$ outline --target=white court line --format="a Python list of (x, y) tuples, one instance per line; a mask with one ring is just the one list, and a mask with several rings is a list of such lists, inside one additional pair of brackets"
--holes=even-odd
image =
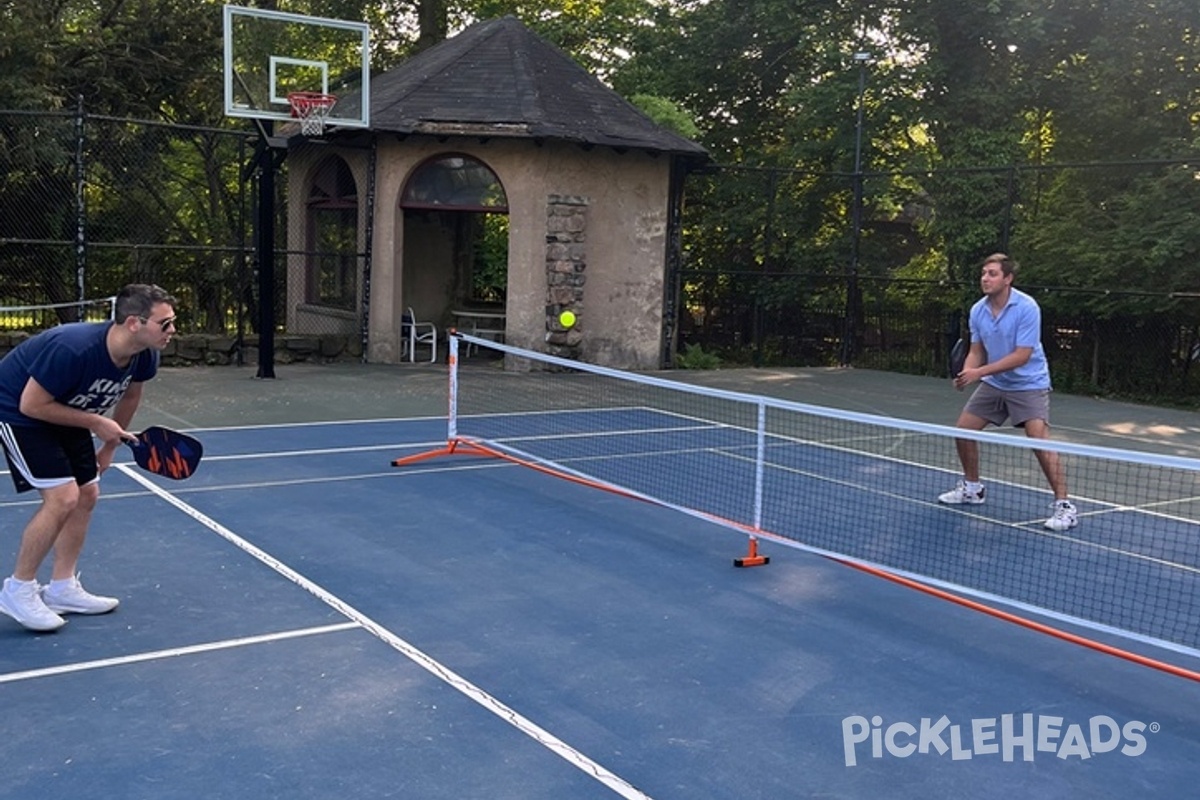
[[(463, 463), (441, 466), (408, 467), (402, 472), (391, 466), (385, 471), (334, 476), (325, 475), (306, 478), (283, 479), (211, 485), (194, 487), (189, 485), (176, 490), (177, 494), (197, 494), (296, 486), (308, 484), (322, 484), (379, 479), (395, 479), (407, 476), (436, 473), (515, 468), (516, 465), (502, 461), (490, 461), (483, 463)], [(263, 454), (259, 453), (236, 455), (206, 456), (203, 462), (252, 460), (267, 457), (303, 457), (322, 454), (355, 452), (361, 450), (420, 448), (445, 445), (445, 441), (439, 440), (431, 443), (415, 445), (351, 447), (334, 450), (301, 450)], [(102, 493), (101, 501), (141, 497), (146, 494), (141, 491)], [(40, 498), (34, 497), (26, 500), (0, 501), (0, 509), (21, 506), (37, 506), (41, 504)], [(117, 462), (112, 467), (131, 468), (132, 462)]]
[[(390, 450), (417, 449), (427, 447), (439, 447), (445, 445), (445, 438), (425, 443), (394, 443), (378, 445), (358, 445), (342, 447), (306, 449), (297, 450), (226, 454), (206, 456), (203, 460), (207, 462), (217, 461), (268, 459), (287, 457), (301, 457)], [(128, 465), (135, 462), (121, 462)]]
[[(241, 425), (191, 427), (183, 429), (188, 432), (210, 432), (304, 428), (330, 426), (349, 426), (434, 421), (444, 421), (444, 416), (433, 415), (420, 417), (398, 417), (386, 418), (322, 420), (299, 422), (273, 423), (257, 423)], [(155, 413), (164, 413), (160, 409), (154, 408)]]
[(0, 674), (0, 684), (93, 670), (103, 668), (158, 660), (296, 638), (359, 628), (354, 621), (330, 625), (233, 639), (97, 660), (4, 674)]
[[(439, 467), (435, 466), (409, 467), (399, 474), (394, 467), (390, 471), (333, 476), (319, 476), (307, 478), (286, 479), (192, 487), (177, 490), (177, 494), (198, 494), (216, 492), (225, 492), (299, 486), (309, 484), (328, 484), (340, 482), (353, 482), (377, 479), (395, 479), (414, 475), (498, 469), (515, 469), (517, 465), (502, 460), (478, 464), (458, 464)], [(120, 496), (132, 497), (145, 495), (142, 493), (126, 493)]]
[(127, 465), (113, 465), (156, 495), (243, 551), (350, 619), (451, 687), (511, 725), (553, 753), (628, 800), (652, 800), (650, 796), (503, 703), (330, 592), (177, 497), (136, 472)]

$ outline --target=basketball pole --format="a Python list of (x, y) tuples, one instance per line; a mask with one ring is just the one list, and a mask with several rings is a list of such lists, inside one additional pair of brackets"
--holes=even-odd
[(262, 119), (259, 123), (261, 137), (258, 158), (259, 173), (256, 227), (256, 253), (258, 266), (259, 322), (258, 378), (275, 378), (274, 364), (275, 304), (275, 176), (278, 166), (275, 150), (271, 143), (274, 122)]

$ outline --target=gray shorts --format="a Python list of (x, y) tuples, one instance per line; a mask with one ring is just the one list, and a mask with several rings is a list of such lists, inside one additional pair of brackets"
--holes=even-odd
[(963, 411), (981, 418), (996, 426), (1002, 426), (1006, 419), (1011, 419), (1013, 426), (1022, 428), (1028, 420), (1040, 419), (1049, 424), (1049, 389), (1042, 389), (1018, 391), (1004, 391), (982, 382), (969, 399)]

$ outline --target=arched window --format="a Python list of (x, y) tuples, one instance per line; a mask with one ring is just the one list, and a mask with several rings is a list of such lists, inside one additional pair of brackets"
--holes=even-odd
[(427, 271), (441, 269), (452, 274), (454, 302), (503, 303), (507, 292), (508, 210), (506, 193), (498, 177), (487, 165), (476, 159), (460, 153), (445, 153), (431, 157), (416, 168), (404, 188), (400, 201), (406, 219), (436, 220), (451, 245), (452, 255), (446, 262), (431, 266), (427, 261), (422, 268)]
[(447, 209), (507, 213), (507, 199), (503, 187), (494, 172), (484, 164), (468, 156), (450, 154), (438, 156), (419, 166), (410, 179), (403, 195), (402, 206), (409, 209)]
[(350, 168), (340, 157), (332, 156), (323, 161), (314, 174), (307, 201), (308, 254), (305, 296), (308, 303), (353, 311), (357, 308), (358, 214), (357, 186)]

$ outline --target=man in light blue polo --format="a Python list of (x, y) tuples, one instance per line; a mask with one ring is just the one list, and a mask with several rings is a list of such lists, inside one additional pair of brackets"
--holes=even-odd
[[(961, 429), (982, 430), (989, 424), (1000, 426), (1009, 418), (1014, 426), (1023, 428), (1028, 437), (1046, 439), (1049, 435), (1049, 415), (1050, 373), (1041, 340), (1041, 312), (1036, 300), (1012, 286), (1018, 263), (999, 252), (984, 259), (981, 275), (982, 298), (973, 305), (969, 318), (971, 343), (962, 371), (952, 380), (959, 391), (977, 380), (981, 382), (962, 410), (956, 424)], [(1077, 510), (1068, 498), (1066, 475), (1056, 452), (1034, 451), (1055, 496), (1053, 515), (1043, 523), (1049, 530), (1066, 531), (1078, 524)], [(939, 496), (939, 501), (946, 504), (977, 504), (985, 502), (986, 490), (980, 481), (978, 441), (956, 438), (956, 447), (965, 475), (952, 490)]]

